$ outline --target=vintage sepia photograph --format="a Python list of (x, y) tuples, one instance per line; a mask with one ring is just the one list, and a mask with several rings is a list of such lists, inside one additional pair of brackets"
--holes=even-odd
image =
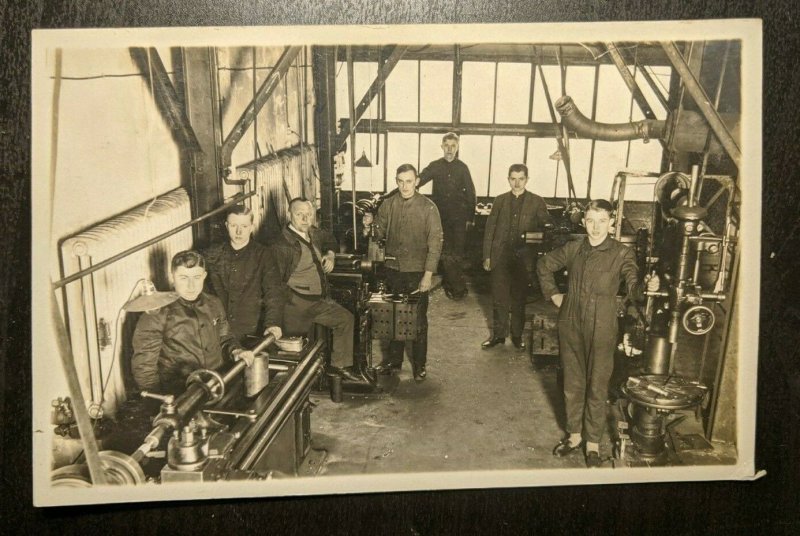
[(35, 506), (269, 496), (758, 478), (754, 465), (761, 202), (762, 25), (757, 19), (676, 22), (54, 30), (34, 30), (32, 56), (33, 473)]

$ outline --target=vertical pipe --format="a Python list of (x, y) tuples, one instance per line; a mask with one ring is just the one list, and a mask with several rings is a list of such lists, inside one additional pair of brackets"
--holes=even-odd
[(99, 485), (106, 484), (106, 480), (99, 454), (99, 450), (93, 430), (92, 424), (87, 411), (76, 370), (69, 340), (55, 297), (55, 293), (51, 291), (51, 320), (56, 331), (59, 352), (64, 370), (71, 398), (76, 421), (79, 430), (84, 453), (93, 485)]
[[(591, 189), (593, 174), (593, 166), (595, 154), (596, 139), (592, 138), (590, 149), (590, 156), (586, 195), (587, 199), (592, 199), (591, 193)], [(593, 91), (592, 109), (591, 114), (591, 120), (595, 121), (596, 117), (599, 81), (600, 66), (599, 64), (595, 66), (595, 71)]]
[[(355, 129), (350, 127), (350, 165), (352, 188), (352, 219), (353, 241), (353, 249), (357, 250), (357, 225), (356, 206), (357, 196), (355, 166)], [(354, 90), (354, 72), (351, 46), (347, 46), (346, 53), (347, 61), (348, 83), (348, 94), (349, 124), (353, 125), (355, 121)]]
[[(487, 197), (490, 197), (491, 188), (492, 172), (493, 148), (494, 134), (490, 135), (489, 160), (489, 165), (487, 183)], [(492, 125), (495, 125), (496, 121), (497, 86), (498, 62), (495, 62), (494, 77), (493, 94)]]

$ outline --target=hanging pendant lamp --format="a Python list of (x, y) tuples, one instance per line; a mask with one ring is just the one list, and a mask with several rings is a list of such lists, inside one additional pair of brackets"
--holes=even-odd
[(362, 151), (362, 155), (361, 156), (355, 163), (355, 167), (359, 167), (370, 168), (373, 166), (372, 164), (368, 158), (365, 153), (365, 151)]

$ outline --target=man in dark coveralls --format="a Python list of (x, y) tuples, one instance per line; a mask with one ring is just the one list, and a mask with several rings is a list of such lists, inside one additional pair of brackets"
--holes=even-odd
[[(607, 200), (594, 200), (586, 208), (583, 220), (587, 233), (585, 238), (569, 242), (563, 246), (552, 251), (538, 261), (537, 272), (544, 297), (559, 307), (558, 330), (561, 362), (563, 370), (567, 436), (553, 449), (554, 456), (565, 456), (579, 449), (584, 441), (587, 467), (600, 467), (599, 445), (606, 423), (606, 405), (608, 386), (613, 370), (614, 353), (617, 342), (616, 296), (623, 280), (628, 299), (642, 300), (642, 289), (638, 279), (638, 269), (633, 250), (609, 237), (613, 206)], [(568, 272), (568, 292), (561, 295), (556, 285), (553, 272), (565, 268)], [(657, 291), (659, 284), (658, 276), (647, 276), (644, 283), (649, 291)]]
[(184, 251), (176, 254), (171, 261), (171, 278), (179, 300), (158, 309), (142, 314), (137, 323), (133, 338), (132, 374), (139, 389), (165, 394), (179, 394), (184, 391), (186, 379), (194, 369), (218, 369), (227, 360), (244, 359), (249, 366), (254, 360), (253, 353), (242, 348), (230, 330), (222, 303), (217, 297), (202, 291), (206, 274), (204, 257), (195, 251)]
[(504, 342), (509, 330), (509, 312), (511, 317), (510, 332), (513, 345), (519, 350), (526, 349), (522, 338), (525, 316), (525, 308), (530, 272), (533, 268), (534, 253), (525, 243), (523, 232), (543, 230), (544, 225), (552, 221), (545, 202), (541, 197), (525, 190), (528, 179), (528, 168), (523, 164), (513, 164), (509, 169), (508, 179), (511, 190), (495, 197), (486, 227), (483, 244), (483, 268), (491, 273), (491, 283), (493, 303), (493, 315), (492, 336), (482, 343), (482, 348), (487, 349)]
[(250, 337), (252, 342), (259, 340), (264, 329), (265, 301), (267, 282), (268, 254), (267, 248), (252, 239), (253, 223), (253, 215), (249, 208), (238, 204), (228, 212), (225, 224), (229, 240), (211, 247), (206, 254), (210, 288), (213, 293), (220, 298), (225, 308), (232, 333), (247, 346), (246, 338)]
[(441, 220), (444, 239), (441, 257), (443, 268), (443, 276), (442, 285), (447, 296), (458, 301), (467, 295), (467, 289), (463, 272), (463, 255), (466, 245), (467, 226), (473, 224), (476, 201), (475, 189), (468, 166), (458, 158), (459, 138), (457, 134), (451, 132), (444, 135), (442, 142), (443, 157), (432, 162), (419, 173), (419, 188), (433, 180), (431, 198), (437, 206)]
[[(436, 269), (442, 249), (442, 229), (438, 211), (435, 204), (416, 190), (420, 180), (413, 165), (404, 163), (397, 169), (396, 176), (398, 195), (387, 198), (380, 206), (373, 226), (373, 217), (369, 213), (364, 216), (365, 233), (372, 230), (375, 239), (386, 239), (385, 250), (387, 257), (395, 257), (386, 261), (386, 281), (390, 292), (406, 294), (419, 292), (420, 297), (418, 303), (416, 333), (410, 357), (414, 379), (419, 382), (424, 381), (426, 377), (428, 320), (427, 312), (432, 276)], [(405, 341), (392, 340), (389, 345), (389, 355), (387, 360), (379, 364), (375, 369), (381, 374), (389, 374), (401, 368), (405, 349)]]

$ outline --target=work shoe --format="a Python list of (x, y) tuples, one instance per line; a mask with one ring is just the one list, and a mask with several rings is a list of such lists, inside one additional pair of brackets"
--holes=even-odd
[(364, 380), (356, 375), (350, 370), (346, 368), (341, 368), (333, 366), (329, 366), (327, 370), (329, 374), (337, 375), (347, 380), (356, 382)]
[(564, 457), (580, 449), (581, 445), (580, 443), (574, 446), (570, 445), (568, 438), (565, 438), (558, 443), (554, 448), (552, 452), (554, 456), (559, 457)]
[(521, 350), (525, 350), (527, 346), (526, 347), (526, 342), (522, 341), (521, 337), (512, 337), (511, 339), (512, 343), (516, 349)]
[(425, 380), (427, 375), (426, 368), (424, 365), (415, 370), (414, 374), (414, 378), (416, 382), (421, 382)]
[(491, 337), (483, 342), (482, 341), (481, 348), (484, 349), (489, 349), (499, 344), (505, 344), (505, 338)]
[(585, 458), (587, 468), (597, 468), (602, 465), (602, 461), (600, 457), (598, 452), (594, 451), (587, 451)]
[(385, 362), (380, 364), (374, 368), (377, 374), (384, 375), (389, 375), (396, 371), (401, 370), (402, 364), (396, 364)]

